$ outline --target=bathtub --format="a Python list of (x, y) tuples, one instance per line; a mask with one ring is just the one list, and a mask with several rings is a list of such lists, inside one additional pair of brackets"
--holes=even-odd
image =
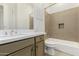
[[(49, 39), (45, 40), (45, 46), (50, 47), (54, 54), (53, 48), (54, 49), (55, 49), (62, 52), (66, 53), (70, 55), (77, 56), (79, 56), (79, 43), (78, 42), (68, 41), (54, 38), (47, 38)], [(52, 54), (51, 53), (51, 55), (52, 55)]]

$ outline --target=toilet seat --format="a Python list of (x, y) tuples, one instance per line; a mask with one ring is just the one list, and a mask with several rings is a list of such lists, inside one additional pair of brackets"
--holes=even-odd
[(57, 39), (49, 38), (45, 40), (45, 46), (51, 47), (55, 47), (55, 46), (58, 42), (57, 43)]

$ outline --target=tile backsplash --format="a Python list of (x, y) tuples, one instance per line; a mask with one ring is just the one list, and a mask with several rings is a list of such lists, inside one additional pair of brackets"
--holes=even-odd
[[(79, 7), (74, 7), (76, 8), (73, 8), (63, 11), (55, 13), (50, 14), (50, 15), (46, 13), (45, 20), (46, 18), (46, 24), (48, 24), (46, 27), (46, 29), (48, 29), (46, 32), (48, 33), (49, 37), (57, 38), (62, 39), (73, 41), (77, 41), (78, 43), (79, 39)], [(50, 25), (49, 23), (50, 21)], [(47, 19), (47, 17), (48, 17), (48, 18)]]

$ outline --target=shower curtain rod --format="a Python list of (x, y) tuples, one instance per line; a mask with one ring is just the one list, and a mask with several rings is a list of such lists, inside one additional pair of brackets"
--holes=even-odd
[(50, 5), (45, 8), (46, 9), (56, 4), (57, 3), (54, 3)]

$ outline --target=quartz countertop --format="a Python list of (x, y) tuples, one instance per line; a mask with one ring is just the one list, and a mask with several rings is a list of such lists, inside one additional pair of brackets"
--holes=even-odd
[(0, 44), (3, 44), (11, 42), (20, 40), (30, 38), (42, 35), (47, 34), (44, 32), (30, 32), (28, 33), (20, 34), (9, 36), (0, 36)]

